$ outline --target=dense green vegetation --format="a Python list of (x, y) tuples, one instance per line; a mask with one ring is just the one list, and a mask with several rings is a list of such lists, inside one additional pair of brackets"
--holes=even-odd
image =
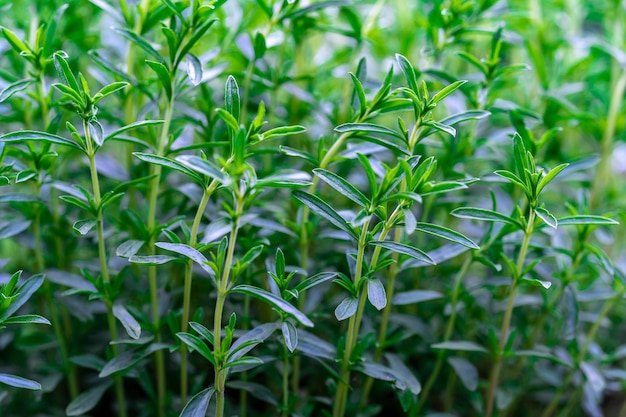
[(626, 9), (621, 1), (421, 0), (306, 1), (302, 0), (66, 0), (1, 0), (0, 25), (0, 416), (282, 416), (540, 417), (626, 416), (626, 339), (622, 330), (626, 284), (626, 120), (623, 103), (626, 81)]

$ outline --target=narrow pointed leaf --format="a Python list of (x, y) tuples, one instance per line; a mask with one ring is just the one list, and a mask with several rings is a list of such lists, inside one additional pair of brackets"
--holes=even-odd
[(346, 197), (358, 204), (364, 208), (368, 206), (370, 202), (363, 193), (343, 178), (331, 172), (324, 169), (319, 168), (312, 170), (316, 175), (333, 188)]
[(335, 317), (340, 321), (344, 320), (351, 317), (356, 313), (358, 305), (358, 299), (352, 296), (348, 296), (335, 308)]
[(201, 253), (197, 250), (188, 245), (184, 244), (163, 242), (158, 242), (154, 245), (160, 248), (177, 253), (186, 257), (192, 260), (202, 268), (206, 272), (211, 276), (215, 277), (215, 271), (209, 266), (209, 262), (207, 258)]
[(297, 321), (306, 326), (313, 327), (313, 322), (296, 308), (289, 303), (276, 296), (273, 294), (259, 288), (248, 285), (239, 285), (232, 289), (232, 292), (243, 293), (265, 301), (296, 319)]
[(557, 219), (546, 209), (542, 207), (538, 207), (540, 208), (535, 209), (535, 214), (541, 219), (549, 226), (554, 229), (557, 229), (558, 223)]
[(347, 233), (356, 240), (357, 236), (355, 232), (345, 219), (339, 215), (336, 211), (320, 198), (314, 195), (300, 191), (294, 191), (293, 196), (312, 210), (316, 214), (324, 218), (341, 230)]
[(119, 304), (115, 304), (112, 309), (114, 316), (120, 321), (127, 333), (130, 338), (134, 339), (138, 339), (141, 335), (141, 326), (137, 321), (128, 311), (123, 305)]
[(379, 246), (392, 251), (395, 252), (406, 255), (419, 261), (425, 262), (432, 265), (436, 265), (436, 262), (431, 258), (424, 252), (416, 248), (406, 244), (389, 241), (371, 241), (370, 244), (375, 246)]
[(577, 225), (616, 225), (620, 223), (618, 221), (603, 216), (587, 215), (577, 215), (565, 217), (558, 219), (558, 224), (562, 226)]
[(485, 209), (479, 208), (468, 207), (466, 208), (457, 208), (450, 213), (456, 217), (477, 220), (496, 222), (500, 222), (510, 224), (515, 226), (520, 229), (524, 227), (517, 221), (507, 216), (492, 210)]
[(374, 278), (368, 280), (368, 299), (373, 306), (379, 311), (383, 309), (387, 304), (387, 298), (384, 286), (380, 280)]
[(186, 405), (179, 416), (180, 417), (205, 417), (207, 413), (210, 401), (216, 390), (212, 387), (201, 391), (192, 397)]
[(55, 135), (44, 132), (23, 130), (25, 131), (18, 131), (5, 134), (0, 136), (0, 140), (7, 142), (14, 142), (37, 141), (47, 143), (71, 147), (77, 149), (81, 149), (74, 141)]
[(442, 226), (437, 225), (428, 223), (417, 222), (414, 229), (435, 236), (451, 241), (472, 249), (480, 249), (480, 247), (474, 242), (460, 233)]
[(33, 390), (42, 390), (41, 384), (35, 381), (14, 375), (7, 374), (3, 373), (0, 373), (0, 384), (8, 385), (13, 387), (18, 388)]
[(180, 340), (192, 349), (197, 352), (212, 364), (215, 365), (215, 361), (211, 350), (199, 337), (192, 334), (183, 332), (176, 333), (176, 335)]

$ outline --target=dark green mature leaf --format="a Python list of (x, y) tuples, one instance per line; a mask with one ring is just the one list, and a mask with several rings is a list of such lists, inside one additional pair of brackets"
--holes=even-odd
[(124, 126), (114, 131), (108, 135), (104, 138), (103, 142), (106, 142), (111, 139), (115, 138), (124, 132), (142, 127), (159, 125), (164, 123), (164, 120), (144, 120), (142, 121), (137, 121)]
[(193, 155), (181, 155), (176, 158), (176, 161), (199, 174), (207, 176), (218, 181), (227, 187), (230, 183), (230, 179), (227, 174), (206, 159)]
[(463, 384), (468, 390), (473, 392), (478, 388), (479, 376), (478, 372), (475, 366), (465, 358), (457, 357), (448, 357), (447, 360), (450, 365), (454, 370), (457, 375)]
[(134, 339), (138, 339), (141, 335), (141, 327), (137, 320), (133, 317), (123, 305), (119, 304), (115, 304), (112, 309), (114, 316), (120, 321), (127, 333), (130, 338)]
[(298, 337), (297, 330), (293, 324), (289, 321), (284, 321), (282, 324), (282, 332), (285, 343), (290, 352), (294, 352), (297, 346), (298, 342)]
[(359, 102), (359, 114), (360, 116), (364, 115), (367, 110), (367, 100), (363, 86), (357, 76), (351, 72), (349, 74), (353, 83), (355, 92)]
[(303, 133), (307, 131), (306, 127), (298, 125), (294, 125), (290, 126), (284, 126), (271, 129), (259, 134), (259, 140), (268, 140), (277, 137), (281, 137), (293, 135)]
[(266, 323), (258, 326), (238, 337), (236, 341), (233, 343), (228, 352), (227, 358), (230, 360), (236, 360), (241, 358), (249, 352), (255, 347), (266, 340), (280, 325), (277, 323)]
[(450, 213), (456, 217), (477, 220), (506, 223), (515, 226), (520, 229), (523, 229), (522, 225), (517, 221), (507, 216), (492, 210), (484, 209), (480, 208), (467, 207), (463, 208), (457, 208)]
[(368, 299), (373, 306), (379, 311), (383, 309), (387, 304), (387, 298), (384, 286), (380, 280), (375, 278), (367, 280), (368, 295)]
[(313, 170), (314, 173), (325, 182), (344, 196), (358, 204), (364, 208), (368, 207), (370, 203), (366, 196), (349, 182), (336, 174), (324, 169), (318, 168)]
[(176, 333), (176, 335), (179, 339), (192, 349), (197, 352), (212, 364), (215, 365), (215, 361), (213, 353), (207, 345), (199, 337), (192, 334), (183, 332)]
[(296, 308), (289, 303), (271, 293), (259, 288), (248, 285), (240, 285), (233, 288), (231, 292), (243, 293), (265, 301), (269, 303), (281, 311), (291, 316), (304, 325), (310, 327), (314, 326), (310, 319)]
[(460, 233), (442, 226), (437, 225), (428, 223), (417, 222), (414, 229), (426, 233), (451, 241), (472, 249), (480, 249), (480, 247), (474, 242)]
[(80, 416), (94, 409), (103, 396), (107, 389), (112, 385), (113, 381), (106, 381), (82, 393), (77, 397), (66, 407), (66, 416)]
[(300, 191), (294, 191), (293, 196), (308, 207), (315, 213), (320, 216), (323, 217), (341, 230), (347, 233), (356, 240), (359, 239), (351, 226), (331, 207), (324, 201), (318, 197), (314, 195)]
[(163, 63), (149, 60), (145, 60), (146, 64), (154, 71), (166, 93), (168, 100), (172, 100), (173, 96), (173, 83), (172, 76), (167, 67)]
[(432, 265), (436, 265), (436, 262), (431, 258), (424, 252), (412, 246), (406, 244), (389, 241), (371, 241), (370, 244), (375, 246), (379, 246), (392, 251), (402, 254), (407, 255), (417, 260), (428, 263)]
[(162, 242), (158, 242), (154, 245), (160, 248), (177, 253), (186, 257), (192, 260), (202, 268), (206, 272), (211, 276), (215, 278), (215, 272), (209, 265), (209, 261), (204, 255), (194, 248), (190, 246), (185, 244)]
[(309, 277), (298, 284), (294, 289), (299, 293), (307, 290), (324, 282), (326, 282), (336, 277), (340, 273), (336, 272), (321, 272)]
[(0, 315), (0, 322), (4, 321), (12, 315), (22, 306), (28, 301), (33, 294), (35, 292), (40, 288), (43, 283), (44, 279), (44, 275), (39, 274), (32, 277), (23, 283), (19, 288), (17, 296), (13, 299), (11, 303)]
[(0, 141), (11, 142), (16, 142), (37, 141), (52, 144), (66, 146), (82, 150), (75, 142), (62, 137), (44, 132), (25, 130), (21, 131), (11, 132), (0, 136)]
[(172, 169), (184, 174), (194, 180), (199, 184), (203, 184), (203, 179), (196, 173), (179, 162), (173, 160), (168, 158), (152, 154), (141, 153), (139, 152), (135, 152), (132, 154), (142, 161), (168, 168)]
[(353, 296), (349, 296), (344, 299), (335, 309), (335, 317), (340, 321), (344, 320), (351, 317), (356, 313), (358, 305), (358, 299)]
[(333, 130), (340, 133), (353, 132), (357, 134), (369, 134), (374, 133), (387, 135), (403, 140), (405, 139), (403, 135), (396, 131), (387, 127), (380, 125), (369, 123), (345, 123), (338, 126)]
[(0, 30), (5, 38), (14, 50), (18, 53), (30, 53), (31, 51), (30, 47), (26, 43), (19, 39), (19, 38), (15, 33), (8, 29), (3, 26)]
[(208, 410), (209, 404), (211, 399), (215, 392), (215, 388), (211, 387), (201, 391), (192, 397), (186, 405), (182, 411), (179, 417), (205, 417)]
[(430, 290), (410, 290), (412, 291), (401, 292), (394, 295), (392, 302), (393, 305), (407, 305), (433, 300), (443, 298), (443, 294), (439, 292)]
[(134, 255), (129, 258), (129, 262), (147, 265), (160, 265), (174, 261), (180, 260), (179, 258), (171, 256), (164, 255), (160, 255), (138, 256)]
[(32, 390), (42, 390), (41, 384), (35, 381), (14, 375), (2, 373), (0, 373), (0, 384), (8, 385), (13, 387)]
[(73, 90), (75, 92), (80, 94), (81, 90), (76, 79), (69, 66), (64, 56), (64, 53), (58, 52), (54, 54), (54, 63), (58, 73), (63, 83)]

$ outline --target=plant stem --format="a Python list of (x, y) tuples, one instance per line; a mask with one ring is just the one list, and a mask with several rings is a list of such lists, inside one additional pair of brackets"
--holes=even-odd
[[(191, 293), (193, 264), (193, 260), (189, 259), (186, 265), (184, 282), (183, 313), (181, 323), (181, 332), (187, 332), (189, 323)], [(190, 234), (189, 246), (194, 247), (197, 243), (197, 238), (199, 226), (210, 197), (216, 187), (209, 186), (204, 190), (202, 198), (197, 210), (192, 226)], [(183, 404), (186, 403), (188, 391), (188, 354), (186, 344), (182, 343), (180, 350), (181, 358), (180, 381), (180, 393)], [(215, 181), (211, 184), (217, 184)]]
[(364, 259), (365, 249), (367, 245), (367, 236), (370, 220), (366, 220), (362, 228), (357, 247), (357, 255), (354, 282), (355, 286), (358, 290), (358, 305), (356, 313), (350, 317), (343, 358), (341, 365), (341, 379), (339, 380), (333, 408), (333, 417), (344, 417), (349, 388), (350, 370), (350, 358), (358, 337), (359, 329), (367, 297), (367, 286), (361, 286), (362, 271)]
[[(154, 175), (150, 185), (148, 218), (147, 223), (147, 227), (150, 233), (150, 238), (148, 245), (150, 255), (156, 255), (155, 243), (157, 235), (155, 228), (156, 226), (156, 208), (159, 191), (161, 174), (162, 169), (160, 165), (150, 164), (150, 175)], [(152, 319), (157, 343), (161, 342), (158, 296), (157, 269), (156, 266), (148, 266), (148, 272), (149, 290), (150, 294)], [(164, 355), (162, 349), (155, 351), (155, 362), (157, 377), (157, 396), (159, 415), (162, 417), (165, 412), (164, 407), (166, 386), (165, 375)], [(167, 142), (173, 114), (174, 100), (173, 95), (166, 105), (164, 122), (162, 130), (157, 146), (157, 156), (163, 156)], [(186, 403), (185, 398), (182, 403)]]
[(243, 201), (241, 196), (235, 195), (236, 207), (235, 220), (232, 226), (228, 244), (227, 253), (220, 280), (218, 283), (218, 290), (214, 318), (214, 357), (216, 358), (215, 377), (214, 387), (215, 386), (217, 400), (216, 417), (224, 417), (225, 386), (226, 372), (222, 367), (221, 358), (222, 354), (221, 349), (221, 337), (223, 310), (226, 298), (229, 288), (229, 281), (231, 266), (233, 261), (241, 214), (243, 210)]
[[(98, 242), (98, 248), (102, 280), (104, 285), (105, 293), (105, 302), (107, 309), (107, 318), (111, 341), (117, 340), (117, 331), (115, 319), (112, 310), (112, 301), (108, 293), (108, 289), (111, 283), (108, 268), (108, 264), (106, 254), (106, 249), (103, 230), (103, 216), (102, 212), (100, 187), (95, 158), (95, 152), (88, 128), (87, 121), (83, 119), (83, 125), (88, 156), (94, 197), (94, 204), (98, 209), (96, 223)], [(118, 415), (121, 417), (126, 417), (126, 404), (122, 377), (115, 375), (116, 397), (118, 405)], [(111, 350), (114, 358), (118, 355), (118, 350), (117, 345), (113, 344)]]
[(535, 214), (532, 206), (529, 211), (527, 226), (524, 233), (524, 237), (517, 260), (516, 269), (511, 287), (506, 310), (502, 325), (499, 343), (494, 365), (490, 377), (489, 387), (487, 393), (485, 417), (491, 417), (494, 407), (495, 395), (499, 380), (502, 364), (504, 357), (504, 350), (507, 341), (514, 304), (518, 281), (521, 277), (530, 239), (534, 228)]
[(282, 380), (283, 402), (282, 417), (289, 417), (289, 375), (288, 371), (289, 365), (289, 354), (286, 346), (284, 346), (283, 363), (283, 376)]

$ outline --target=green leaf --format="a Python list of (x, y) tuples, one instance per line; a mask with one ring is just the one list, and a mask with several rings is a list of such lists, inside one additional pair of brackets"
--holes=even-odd
[(479, 375), (477, 370), (475, 366), (465, 358), (457, 357), (448, 357), (447, 360), (450, 365), (453, 369), (461, 381), (464, 386), (471, 392), (475, 391), (478, 387), (479, 379)]
[(368, 299), (373, 306), (379, 311), (383, 309), (387, 304), (387, 298), (384, 286), (380, 280), (375, 278), (367, 280), (368, 295)]
[(135, 152), (132, 154), (142, 161), (168, 168), (182, 173), (202, 185), (203, 181), (201, 177), (193, 171), (188, 168), (179, 162), (173, 160), (168, 158), (152, 154), (148, 154), (139, 152)]
[(0, 373), (0, 384), (8, 385), (13, 387), (32, 390), (41, 390), (42, 388), (38, 382), (28, 379), (14, 375), (6, 374), (4, 373)]
[(192, 349), (197, 352), (206, 359), (212, 364), (215, 365), (215, 361), (213, 353), (205, 343), (198, 337), (192, 334), (183, 332), (176, 333), (176, 335), (179, 339)]
[(189, 324), (192, 329), (193, 329), (212, 346), (214, 345), (214, 336), (212, 332), (208, 330), (205, 326), (199, 323), (195, 322), (190, 322)]
[(199, 85), (202, 80), (203, 74), (202, 64), (198, 58), (190, 52), (187, 56), (187, 74), (191, 83), (195, 86)]
[(337, 320), (341, 321), (351, 317), (356, 313), (358, 305), (358, 299), (353, 296), (349, 296), (344, 299), (336, 308), (334, 313)]
[(357, 240), (358, 238), (355, 232), (345, 219), (344, 219), (331, 207), (325, 202), (315, 195), (299, 191), (294, 191), (293, 196), (308, 207), (315, 213), (324, 218), (341, 230), (349, 234), (353, 238)]
[(349, 74), (351, 78), (352, 82), (354, 86), (354, 90), (359, 101), (359, 115), (361, 116), (365, 114), (367, 110), (367, 100), (364, 89), (360, 81), (356, 75), (351, 72)]
[(565, 217), (558, 219), (558, 225), (562, 226), (579, 225), (616, 225), (620, 223), (618, 221), (603, 216), (587, 215), (577, 215)]
[(267, 49), (266, 41), (264, 36), (261, 32), (257, 32), (255, 35), (253, 45), (255, 59), (260, 59), (264, 56)]
[(75, 142), (59, 136), (44, 132), (36, 131), (24, 130), (22, 131), (11, 132), (0, 136), (0, 140), (7, 142), (17, 142), (36, 141), (53, 144), (72, 147), (73, 148), (82, 150)]
[(434, 121), (426, 121), (422, 124), (433, 128), (437, 131), (440, 131), (448, 134), (455, 138), (456, 134), (456, 129), (453, 127)]
[(523, 226), (517, 221), (509, 217), (494, 211), (486, 209), (470, 207), (464, 208), (458, 208), (452, 211), (451, 214), (456, 217), (477, 220), (506, 223), (514, 226), (519, 229), (523, 229)]
[(400, 54), (396, 54), (396, 60), (399, 64), (400, 68), (404, 74), (407, 84), (412, 91), (419, 96), (419, 91), (417, 83), (417, 75), (413, 67), (410, 62), (407, 58)]
[(63, 83), (77, 93), (80, 94), (81, 90), (78, 83), (67, 62), (63, 53), (58, 52), (54, 54), (54, 63), (58, 73)]
[(546, 209), (542, 207), (540, 207), (535, 209), (535, 214), (541, 219), (549, 226), (554, 229), (557, 229), (558, 223), (557, 219)]
[(522, 180), (518, 176), (511, 172), (507, 170), (498, 170), (494, 172), (494, 173), (499, 176), (506, 179), (512, 183), (517, 185), (524, 190), (524, 192), (528, 195), (530, 195), (530, 190)]
[(135, 129), (142, 127), (149, 126), (159, 125), (164, 123), (164, 120), (145, 120), (141, 121), (138, 121), (124, 126), (114, 131), (108, 135), (104, 138), (103, 143), (114, 138), (127, 131)]
[(95, 94), (93, 98), (94, 105), (104, 98), (116, 92), (125, 88), (130, 85), (128, 82), (114, 82), (104, 87)]
[(179, 258), (174, 257), (170, 256), (162, 255), (138, 256), (134, 255), (129, 258), (129, 262), (134, 263), (148, 265), (160, 265), (179, 260)]
[(552, 283), (549, 281), (542, 280), (531, 278), (521, 278), (519, 283), (529, 284), (527, 285), (535, 286), (539, 286), (545, 288), (543, 289), (548, 289), (551, 287)]
[(225, 90), (225, 108), (227, 112), (231, 114), (238, 123), (240, 122), (240, 99), (239, 88), (235, 79), (232, 75), (229, 75), (226, 83)]
[(182, 411), (179, 417), (205, 417), (207, 413), (210, 401), (215, 392), (215, 388), (211, 387), (201, 391), (192, 397), (186, 405)]
[(158, 242), (154, 245), (160, 248), (177, 253), (186, 257), (192, 260), (202, 268), (206, 272), (211, 276), (215, 278), (215, 272), (210, 266), (208, 259), (201, 253), (197, 250), (190, 246), (185, 244), (162, 242)]
[(25, 89), (34, 82), (32, 79), (26, 79), (24, 80), (19, 80), (14, 82), (10, 84), (6, 87), (0, 93), (0, 104), (7, 100), (15, 94)]
[(432, 350), (433, 349), (451, 350), (458, 351), (464, 351), (484, 353), (488, 353), (488, 350), (472, 341), (448, 341), (431, 345)]
[(458, 89), (462, 86), (468, 82), (465, 80), (458, 80), (447, 86), (442, 89), (430, 99), (430, 105), (438, 103)]
[(298, 337), (297, 330), (293, 324), (289, 321), (283, 321), (282, 324), (282, 332), (285, 343), (290, 352), (294, 352), (297, 346), (298, 342)]
[(90, 120), (88, 123), (88, 131), (92, 140), (96, 143), (99, 147), (103, 145), (104, 133), (102, 125), (96, 120)]
[(7, 324), (42, 324), (51, 325), (48, 319), (38, 315), (23, 315), (11, 317), (5, 320), (0, 322), (4, 325)]
[(403, 135), (396, 131), (387, 127), (380, 125), (368, 123), (345, 123), (338, 126), (333, 129), (337, 132), (342, 133), (353, 132), (357, 134), (363, 134), (374, 133), (383, 134), (395, 137), (400, 139), (404, 141), (405, 139)]
[(336, 272), (322, 272), (314, 275), (306, 279), (301, 282), (295, 287), (295, 291), (300, 293), (320, 284), (328, 281), (336, 277), (340, 273)]
[(436, 262), (431, 258), (424, 252), (418, 249), (413, 247), (406, 244), (389, 241), (371, 241), (370, 244), (375, 246), (379, 246), (392, 251), (395, 252), (406, 255), (419, 261), (425, 262), (432, 265), (436, 265)]
[(193, 155), (181, 155), (176, 158), (176, 161), (193, 171), (199, 174), (207, 176), (218, 181), (222, 184), (226, 186), (230, 185), (230, 177), (220, 169), (209, 161), (200, 157)]
[(31, 53), (32, 51), (29, 46), (18, 38), (16, 34), (8, 29), (2, 26), (1, 30), (3, 35), (8, 42), (14, 50), (18, 53)]
[(129, 240), (124, 242), (117, 248), (116, 253), (117, 256), (123, 258), (129, 258), (135, 255), (141, 248), (145, 242), (138, 240)]
[(82, 393), (78, 396), (66, 407), (66, 416), (80, 416), (94, 409), (103, 396), (107, 389), (112, 385), (113, 381), (107, 381)]
[(319, 163), (315, 157), (308, 153), (297, 149), (286, 146), (281, 145), (279, 148), (282, 153), (286, 155), (302, 159), (315, 166), (319, 165)]
[(325, 169), (318, 168), (313, 170), (313, 173), (341, 194), (364, 208), (369, 206), (370, 202), (364, 194), (345, 179)]
[(537, 186), (536, 193), (538, 196), (545, 187), (547, 185), (560, 173), (570, 164), (565, 163), (559, 165), (555, 167), (543, 176), (539, 182)]
[(15, 297), (10, 304), (4, 311), (0, 312), (0, 322), (4, 321), (12, 315), (22, 306), (26, 303), (37, 289), (39, 289), (43, 283), (45, 277), (41, 274), (38, 274), (25, 281), (19, 288)]
[(291, 126), (284, 126), (271, 129), (259, 134), (259, 140), (268, 140), (276, 137), (280, 137), (293, 135), (303, 133), (307, 131), (306, 127), (298, 125), (293, 125)]
[(417, 222), (414, 229), (435, 236), (451, 241), (472, 249), (480, 249), (480, 247), (474, 242), (460, 233), (442, 226), (437, 225), (428, 223)]
[(303, 325), (309, 327), (313, 327), (314, 323), (292, 305), (271, 293), (259, 288), (247, 285), (239, 285), (232, 289), (232, 292), (241, 293), (249, 295), (267, 302), (283, 312), (286, 313), (294, 318)]
[(149, 60), (145, 60), (146, 64), (153, 70), (158, 77), (162, 86), (166, 93), (168, 100), (171, 100), (173, 96), (172, 85), (172, 78), (169, 70), (163, 63)]
[(123, 305), (119, 304), (115, 304), (112, 309), (114, 316), (120, 321), (127, 333), (130, 338), (134, 339), (138, 339), (141, 335), (141, 326), (137, 321), (128, 311)]
[(146, 39), (128, 29), (122, 28), (114, 28), (113, 30), (119, 33), (125, 38), (139, 47), (156, 60), (159, 64), (164, 64), (165, 62), (163, 58), (150, 44)]

